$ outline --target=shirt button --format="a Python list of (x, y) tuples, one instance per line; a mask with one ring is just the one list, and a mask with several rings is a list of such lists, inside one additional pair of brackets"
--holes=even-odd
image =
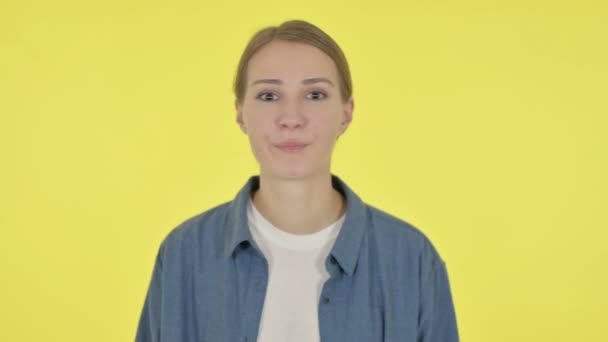
[(324, 297), (323, 302), (325, 304), (329, 304), (330, 302), (330, 298), (328, 297)]

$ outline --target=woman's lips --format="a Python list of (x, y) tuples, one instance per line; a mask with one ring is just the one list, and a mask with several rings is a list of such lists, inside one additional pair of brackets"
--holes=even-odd
[(305, 148), (307, 146), (305, 145), (280, 145), (276, 147), (283, 151), (289, 153), (295, 153), (299, 152)]
[(282, 141), (275, 145), (277, 148), (284, 152), (289, 153), (297, 153), (303, 150), (308, 144), (306, 141), (290, 138), (292, 139), (287, 139)]

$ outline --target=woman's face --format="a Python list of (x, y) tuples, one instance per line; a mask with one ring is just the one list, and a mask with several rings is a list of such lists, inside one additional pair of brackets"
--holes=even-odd
[(237, 121), (243, 131), (248, 135), (253, 153), (260, 165), (261, 173), (275, 177), (287, 179), (303, 178), (330, 172), (331, 156), (337, 137), (345, 131), (351, 121), (354, 103), (351, 97), (346, 103), (342, 101), (336, 66), (331, 58), (314, 46), (295, 42), (273, 41), (260, 49), (249, 61), (246, 90), (242, 104), (236, 103)]

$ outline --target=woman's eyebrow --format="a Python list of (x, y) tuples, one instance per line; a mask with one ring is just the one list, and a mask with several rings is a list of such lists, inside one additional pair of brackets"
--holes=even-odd
[[(315, 77), (313, 78), (309, 78), (302, 80), (302, 84), (311, 84), (315, 83), (324, 82), (330, 84), (333, 88), (334, 84), (334, 83), (328, 79), (327, 78), (319, 77)], [(251, 82), (250, 86), (252, 86), (256, 84), (264, 83), (273, 84), (283, 84), (283, 81), (279, 79), (261, 79)]]
[(322, 82), (325, 82), (331, 85), (332, 86), (334, 86), (333, 82), (326, 78), (318, 77), (313, 78), (304, 79), (301, 84), (310, 84)]

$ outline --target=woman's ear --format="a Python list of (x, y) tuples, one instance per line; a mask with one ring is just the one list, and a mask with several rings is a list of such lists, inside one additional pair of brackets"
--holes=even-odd
[(354, 105), (354, 99), (351, 97), (344, 105), (342, 120), (341, 127), (341, 133), (339, 134), (343, 134), (346, 130), (352, 121), (353, 117)]
[(244, 133), (247, 134), (247, 131), (246, 126), (243, 120), (242, 109), (242, 105), (238, 100), (235, 100), (235, 107), (237, 115), (236, 117), (236, 121), (239, 125), (239, 126)]

